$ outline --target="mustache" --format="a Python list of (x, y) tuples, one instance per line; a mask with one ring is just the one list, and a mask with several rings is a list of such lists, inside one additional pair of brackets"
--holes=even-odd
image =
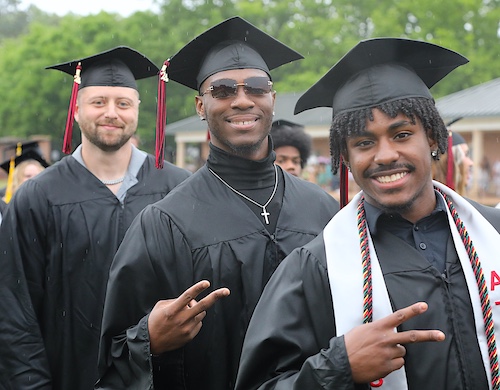
[(122, 123), (120, 121), (113, 119), (106, 119), (101, 122), (98, 124), (102, 126), (103, 125), (122, 126)]
[(384, 165), (380, 165), (376, 168), (372, 169), (368, 169), (364, 171), (363, 176), (364, 178), (368, 178), (372, 176), (373, 175), (382, 174), (393, 170), (402, 169), (406, 169), (410, 172), (414, 172), (416, 168), (415, 167), (414, 165), (407, 163), (406, 164), (394, 163), (395, 164)]

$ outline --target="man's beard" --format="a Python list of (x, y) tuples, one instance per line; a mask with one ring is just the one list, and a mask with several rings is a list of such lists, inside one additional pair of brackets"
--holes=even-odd
[(117, 140), (116, 138), (112, 141), (106, 141), (105, 138), (100, 135), (96, 127), (91, 131), (87, 131), (85, 128), (85, 122), (80, 127), (83, 135), (86, 137), (89, 142), (93, 144), (100, 149), (105, 152), (114, 152), (118, 150), (126, 144), (129, 140), (133, 134), (133, 132), (129, 134), (127, 131), (122, 132), (120, 137)]
[[(220, 133), (218, 128), (216, 126), (212, 127), (210, 122), (207, 117), (207, 124), (211, 133), (211, 136), (215, 138), (222, 144), (226, 145), (231, 151), (235, 156), (246, 158), (244, 157), (250, 156), (260, 149), (263, 142), (269, 134), (269, 133), (266, 134), (260, 139), (255, 143), (249, 144), (236, 145), (230, 142), (227, 138), (223, 138), (219, 136)], [(269, 130), (271, 127), (271, 121), (269, 121)]]
[(114, 152), (118, 150), (126, 144), (130, 138), (131, 137), (124, 134), (123, 135), (123, 136), (113, 143), (108, 143), (102, 140), (99, 136), (95, 136), (87, 137), (89, 141), (100, 149), (105, 152)]
[[(408, 211), (412, 208), (415, 202), (419, 197), (421, 195), (421, 191), (418, 191), (412, 198), (408, 200), (404, 203), (398, 204), (384, 204), (379, 202), (375, 196), (371, 196), (373, 200), (377, 202), (379, 208), (390, 214), (403, 214)], [(383, 173), (387, 171), (403, 168), (407, 169), (410, 173), (415, 171), (415, 166), (411, 164), (391, 164), (389, 165), (381, 166), (375, 169), (370, 169), (363, 172), (363, 178), (368, 178), (373, 175), (377, 173)], [(398, 190), (388, 191), (387, 193), (395, 192), (399, 192), (399, 188)]]
[(402, 204), (389, 204), (391, 205), (384, 204), (380, 204), (381, 208), (382, 209), (383, 209), (385, 213), (390, 214), (403, 214), (411, 209), (417, 197), (415, 197)]

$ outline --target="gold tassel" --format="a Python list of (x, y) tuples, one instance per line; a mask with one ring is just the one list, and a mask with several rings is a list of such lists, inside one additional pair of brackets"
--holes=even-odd
[(19, 142), (17, 145), (16, 151), (16, 155), (10, 158), (9, 171), (7, 185), (4, 199), (5, 203), (9, 203), (12, 197), (13, 181), (15, 166), (15, 159), (16, 157), (21, 155), (22, 151), (22, 144)]

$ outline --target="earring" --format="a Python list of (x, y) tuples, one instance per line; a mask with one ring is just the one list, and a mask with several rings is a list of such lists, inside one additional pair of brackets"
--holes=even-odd
[(202, 116), (199, 117), (201, 121), (204, 121), (206, 119)]
[(437, 150), (433, 150), (432, 152), (431, 150), (431, 157), (435, 160), (439, 160), (438, 152)]

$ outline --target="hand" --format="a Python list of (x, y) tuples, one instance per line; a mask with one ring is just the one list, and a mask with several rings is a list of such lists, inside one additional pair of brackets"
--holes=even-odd
[(217, 300), (230, 294), (229, 288), (221, 288), (214, 291), (198, 302), (194, 299), (202, 292), (207, 289), (210, 285), (209, 281), (203, 280), (190, 287), (180, 296), (176, 299), (163, 300), (156, 303), (149, 316), (148, 323), (148, 328), (150, 340), (150, 352), (153, 354), (158, 354), (180, 348), (193, 339), (198, 333), (202, 326), (202, 321), (206, 314), (206, 310), (212, 306)]
[(402, 344), (432, 341), (443, 341), (445, 337), (444, 333), (438, 330), (411, 330), (403, 332), (395, 332), (394, 329), (409, 319), (421, 314), (427, 310), (428, 306), (425, 302), (419, 302), (399, 310), (386, 317), (368, 324), (364, 324), (353, 329), (344, 335), (344, 339), (353, 379), (355, 383), (367, 383), (384, 377), (403, 366), (406, 350)]

